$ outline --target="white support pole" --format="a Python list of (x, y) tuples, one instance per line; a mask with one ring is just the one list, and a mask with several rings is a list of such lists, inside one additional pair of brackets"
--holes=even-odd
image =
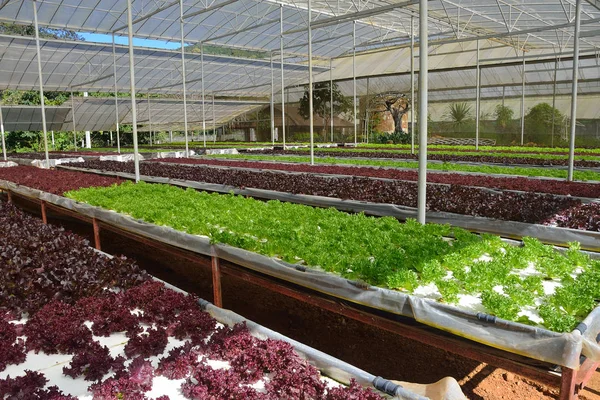
[(133, 137), (134, 165), (135, 169), (135, 177), (136, 183), (140, 181), (139, 159), (138, 148), (137, 116), (136, 88), (135, 83), (135, 70), (133, 38), (132, 6), (132, 0), (127, 0), (128, 35), (129, 57), (130, 81), (131, 102), (132, 102), (131, 110)]
[(215, 97), (213, 93), (212, 98), (212, 111), (213, 129), (213, 143), (216, 143), (216, 127), (215, 108)]
[(111, 148), (113, 144), (113, 131), (111, 131), (113, 130), (109, 131), (109, 142)]
[(43, 84), (42, 66), (40, 46), (39, 39), (39, 29), (37, 11), (37, 1), (35, 0), (31, 3), (33, 4), (36, 46), (37, 55), (38, 73), (39, 87), (41, 108), (42, 118), (42, 124), (44, 141), (44, 145), (46, 164), (48, 166), (50, 165), (49, 160), (47, 133), (46, 117), (45, 110), (45, 104)]
[(354, 19), (353, 24), (353, 47), (352, 64), (353, 86), (353, 113), (354, 127), (353, 125), (354, 133), (354, 143), (357, 147), (357, 101), (356, 78), (356, 22)]
[(171, 129), (169, 132), (170, 143), (173, 143), (173, 132)]
[(555, 60), (554, 76), (553, 89), (553, 96), (552, 109), (553, 107), (552, 116), (551, 141), (551, 147), (554, 147), (554, 143), (555, 123), (555, 113), (554, 111), (556, 107), (556, 91), (557, 87), (556, 83), (557, 79), (558, 59), (557, 57)]
[(7, 160), (7, 156), (5, 140), (5, 133), (3, 119), (3, 115), (1, 105), (0, 108), (0, 130), (2, 142), (2, 146), (3, 158), (5, 162)]
[(476, 42), (476, 104), (476, 116), (475, 149), (479, 151), (479, 145), (480, 123), (480, 91), (481, 93), (480, 87), (481, 83), (480, 80), (481, 76), (480, 61), (480, 42), (478, 39)]
[[(181, 46), (182, 75), (183, 100), (184, 122), (185, 151), (186, 157), (189, 157), (188, 129), (187, 106), (186, 78), (185, 50), (184, 33), (183, 3), (183, 0), (179, 0), (180, 12), (180, 24)], [(171, 132), (171, 143), (172, 141), (172, 130)], [(204, 83), (202, 81), (202, 86)]]
[(333, 144), (334, 140), (334, 119), (333, 92), (333, 83), (332, 64), (332, 60), (330, 57), (330, 64), (329, 68), (330, 76), (330, 127), (331, 141)]
[(369, 140), (368, 141), (369, 131), (370, 119), (369, 108), (370, 104), (369, 93), (369, 86), (370, 82), (368, 76), (366, 79), (366, 95), (365, 116), (365, 122), (364, 127), (365, 130), (363, 136), (363, 142), (368, 144)]
[(522, 87), (521, 110), (521, 134), (520, 143), (522, 147), (524, 144), (525, 120), (525, 95), (526, 73), (526, 67), (525, 52), (523, 49), (522, 72)]
[(51, 139), (52, 149), (55, 150), (55, 143), (54, 132), (52, 129), (51, 134)]
[(200, 44), (201, 54), (201, 80), (202, 102), (202, 120), (203, 134), (204, 148), (206, 148), (206, 125), (205, 102), (205, 93), (204, 70), (204, 58), (203, 43)]
[(576, 134), (577, 116), (578, 79), (579, 65), (579, 51), (580, 43), (579, 45), (581, 10), (581, 6), (582, 0), (577, 0), (576, 5), (575, 26), (573, 56), (573, 70), (571, 106), (571, 126), (569, 148), (568, 181), (573, 181), (574, 177), (574, 167), (575, 145)]
[[(116, 63), (116, 58), (115, 39), (114, 32), (112, 35), (112, 41), (113, 63), (114, 89), (115, 99), (115, 106), (116, 128), (117, 150), (118, 154), (120, 154), (120, 124), (118, 102), (117, 72)], [(112, 146), (112, 139), (111, 144)]]
[(149, 123), (149, 129), (148, 134), (149, 132), (149, 143), (151, 147), (153, 143), (152, 138), (152, 126), (151, 107), (149, 93), (147, 95), (148, 119)]
[(414, 110), (415, 102), (415, 76), (414, 43), (414, 16), (411, 16), (411, 45), (410, 49), (411, 65), (411, 100), (410, 98), (411, 106), (411, 111), (410, 109), (411, 117), (411, 154), (415, 155), (415, 108)]
[(418, 184), (418, 220), (421, 224), (425, 224), (426, 220), (426, 201), (427, 167), (427, 137), (428, 123), (427, 119), (428, 113), (428, 0), (420, 0), (419, 15), (419, 60), (420, 64), (419, 69), (419, 157)]
[(283, 4), (280, 4), (280, 49), (281, 71), (281, 106), (282, 128), (282, 137), (283, 149), (286, 150), (286, 137), (285, 114), (285, 95), (284, 72), (284, 51), (283, 18)]
[(270, 110), (270, 124), (272, 144), (274, 147), (275, 143), (275, 123), (274, 116), (275, 118), (274, 111), (274, 77), (273, 58), (273, 54), (271, 53), (270, 61), (271, 73), (271, 87)]
[(312, 7), (311, 0), (308, 0), (308, 55), (309, 77), (309, 124), (310, 146), (310, 161), (311, 165), (314, 165), (314, 131), (313, 108), (313, 74), (312, 51), (312, 30), (311, 25), (312, 15)]
[[(92, 147), (91, 136), (91, 132), (86, 130), (85, 133), (85, 147), (89, 149)], [(83, 95), (84, 97), (88, 97), (88, 92), (84, 92)]]
[(74, 143), (75, 151), (77, 151), (77, 143), (76, 124), (75, 109), (74, 100), (74, 96), (73, 91), (71, 91), (72, 109), (72, 121), (73, 127)]

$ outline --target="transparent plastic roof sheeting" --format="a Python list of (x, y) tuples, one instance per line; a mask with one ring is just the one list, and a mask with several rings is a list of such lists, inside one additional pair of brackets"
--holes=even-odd
[(600, 309), (596, 309), (584, 320), (587, 330), (560, 334), (545, 329), (497, 319), (492, 322), (481, 321), (477, 314), (433, 301), (378, 287), (365, 287), (332, 274), (296, 266), (275, 258), (271, 258), (225, 245), (212, 245), (208, 237), (188, 234), (168, 227), (149, 224), (115, 212), (73, 201), (69, 199), (21, 186), (5, 181), (0, 181), (0, 187), (30, 197), (37, 198), (155, 240), (206, 255), (212, 255), (267, 275), (362, 305), (413, 318), (417, 321), (483, 344), (537, 360), (578, 370), (580, 363), (580, 356), (584, 355), (594, 361), (600, 361), (600, 347), (596, 342), (596, 336), (600, 330)]
[[(16, 131), (42, 131), (42, 119), (41, 108), (37, 106), (2, 106), (2, 113), (4, 128), (7, 132)], [(70, 113), (70, 107), (47, 107), (46, 111), (47, 127), (48, 131), (61, 131), (66, 118)]]
[[(470, 0), (457, 2), (453, 0), (429, 0), (429, 34), (432, 41), (468, 40), (477, 37), (496, 37), (509, 46), (526, 46), (532, 48), (566, 48), (572, 46), (570, 34), (575, 11), (575, 0), (550, 0), (542, 2), (519, 0)], [(307, 0), (221, 0), (209, 3), (198, 0), (183, 0), (186, 41), (195, 42), (210, 42), (237, 47), (270, 50), (279, 49), (279, 29), (280, 5), (282, 5), (286, 52), (306, 54)], [(372, 0), (361, 2), (346, 0), (315, 0), (312, 4), (314, 56), (337, 56), (352, 49), (352, 20), (357, 20), (357, 47), (362, 50), (405, 44), (409, 39), (411, 18), (418, 15), (418, 0)], [(125, 34), (127, 5), (125, 1), (109, 0), (41, 0), (38, 10), (40, 25), (78, 31)], [(179, 1), (133, 0), (133, 20), (142, 19), (135, 26), (136, 36), (175, 41), (180, 40)], [(582, 4), (582, 50), (596, 48), (600, 40), (593, 32), (599, 28), (600, 6), (597, 0), (587, 0)], [(0, 9), (0, 19), (29, 25), (33, 20), (33, 8), (30, 1), (4, 0)], [(416, 29), (418, 33), (418, 18), (415, 18)]]
[[(162, 99), (150, 98), (150, 105), (147, 99), (137, 98), (137, 123), (140, 131), (148, 131), (151, 125), (153, 130), (178, 130), (183, 129), (184, 111), (182, 99)], [(116, 112), (114, 98), (75, 97), (75, 106), (76, 124), (78, 130), (115, 130)], [(229, 100), (216, 99), (214, 106), (215, 123), (218, 125), (240, 115), (252, 111), (258, 107), (262, 107), (267, 103), (259, 101)], [(189, 129), (201, 129), (203, 118), (208, 128), (212, 127), (213, 119), (213, 110), (212, 99), (206, 99), (204, 107), (204, 119), (202, 111), (202, 101), (188, 98), (187, 103), (188, 125)], [(131, 124), (131, 98), (119, 98), (119, 119), (121, 124)], [(65, 128), (72, 129), (72, 114), (68, 115)]]
[[(138, 124), (139, 131), (148, 131), (151, 125), (153, 130), (183, 130), (183, 100), (177, 99), (150, 99), (150, 107), (146, 99), (139, 98), (137, 102)], [(74, 101), (75, 109), (75, 127), (77, 131), (116, 131), (116, 112), (114, 98), (76, 97)], [(42, 131), (41, 107), (37, 106), (2, 106), (3, 119), (6, 131)], [(214, 106), (215, 123), (218, 127), (223, 123), (235, 117), (263, 106), (268, 103), (259, 101), (245, 101), (225, 100), (217, 99)], [(47, 131), (73, 131), (73, 117), (70, 100), (60, 107), (46, 106)], [(203, 117), (201, 101), (187, 99), (188, 129), (201, 129)], [(123, 98), (118, 99), (119, 113), (119, 120), (121, 124), (131, 124), (131, 98)], [(205, 105), (205, 124), (210, 128), (213, 123), (213, 108), (212, 99), (207, 99)], [(148, 116), (151, 111), (151, 122)]]
[[(43, 39), (40, 41), (42, 61), (42, 72), (45, 90), (80, 91), (97, 91), (114, 92), (114, 84), (112, 44), (104, 44)], [(253, 59), (208, 55), (204, 55), (205, 94), (209, 94), (245, 96), (265, 96), (271, 94), (271, 69), (270, 60)], [(180, 93), (182, 89), (181, 66), (181, 55), (179, 51), (143, 48), (137, 47), (135, 53), (136, 86), (139, 92), (166, 93)], [(6, 36), (0, 35), (0, 89), (39, 90), (36, 48), (34, 38)], [(186, 86), (190, 97), (201, 93), (201, 58), (199, 53), (186, 53)], [(128, 47), (119, 45), (116, 46), (117, 90), (126, 92), (130, 91)], [(303, 65), (284, 62), (285, 81), (291, 84), (307, 80), (308, 68)], [(273, 67), (275, 71), (280, 71), (281, 65), (276, 57)], [(324, 71), (318, 68), (314, 71)]]

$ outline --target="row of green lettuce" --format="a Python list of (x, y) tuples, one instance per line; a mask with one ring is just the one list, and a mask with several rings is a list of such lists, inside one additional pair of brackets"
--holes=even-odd
[[(567, 178), (567, 169), (547, 168), (514, 167), (487, 165), (475, 165), (452, 163), (437, 163), (433, 162), (428, 164), (428, 169), (434, 171), (461, 172), (469, 172), (487, 174), (498, 174), (533, 177)], [(401, 168), (414, 169), (418, 168), (418, 161), (400, 161), (376, 159), (359, 159), (339, 157), (315, 157), (315, 163), (320, 164), (347, 165), (379, 167)], [(239, 154), (237, 155), (211, 155), (205, 157), (228, 159), (238, 159), (258, 161), (296, 162), (305, 163), (310, 162), (310, 157), (306, 156), (284, 156)], [(573, 179), (581, 181), (600, 181), (600, 173), (589, 170), (575, 170)]]
[[(517, 146), (479, 146), (478, 150), (482, 152), (509, 152), (513, 155), (515, 152), (528, 153), (568, 153), (569, 148), (553, 147), (539, 147)], [(234, 141), (228, 142), (216, 141), (218, 142), (207, 141), (207, 147), (215, 146), (220, 147), (251, 146), (272, 146), (272, 142), (248, 142)], [(358, 149), (386, 149), (411, 150), (411, 144), (372, 144), (358, 143)], [(471, 145), (428, 145), (428, 149), (437, 151), (442, 150), (461, 152), (475, 150), (475, 146)], [(580, 154), (600, 154), (600, 150), (593, 148), (577, 148), (576, 152)], [(166, 143), (166, 145), (173, 146), (185, 146), (185, 142), (175, 142), (171, 143)], [(296, 142), (292, 143), (287, 143), (287, 145), (307, 145), (310, 143), (304, 142)], [(189, 141), (190, 145), (203, 145), (203, 140), (193, 142)], [(276, 145), (281, 146), (282, 142), (276, 142)], [(414, 148), (418, 150), (418, 144)]]
[[(211, 194), (164, 185), (128, 182), (117, 186), (102, 188), (88, 188), (66, 193), (72, 199), (119, 212), (150, 223), (166, 226), (192, 234), (208, 236), (213, 243), (222, 243), (286, 261), (328, 271), (344, 277), (373, 285), (411, 293), (418, 287), (435, 283), (441, 296), (439, 301), (457, 305), (463, 295), (480, 295), (487, 312), (506, 319), (531, 324), (536, 323), (520, 313), (524, 307), (539, 313), (545, 327), (558, 332), (570, 331), (594, 308), (600, 295), (600, 262), (591, 260), (574, 245), (563, 254), (533, 239), (524, 239), (524, 247), (514, 247), (491, 235), (476, 235), (459, 228), (434, 224), (421, 225), (412, 220), (402, 223), (391, 217), (379, 218), (276, 201), (265, 202), (239, 196)], [(544, 291), (544, 280), (554, 280), (562, 285), (553, 295)], [(518, 272), (526, 269), (535, 264), (539, 273), (522, 275)]]
[[(539, 154), (512, 152), (504, 152), (500, 150), (488, 151), (484, 151), (472, 152), (474, 151), (448, 150), (445, 149), (433, 152), (436, 155), (459, 156), (475, 156), (498, 157), (516, 159), (514, 163), (518, 163), (518, 159), (527, 158), (541, 160), (568, 160), (568, 155), (562, 154), (549, 154), (539, 153)], [(411, 149), (395, 149), (367, 148), (360, 147), (356, 148), (328, 148), (319, 150), (329, 153), (379, 153), (402, 154), (411, 154)], [(586, 155), (576, 155), (574, 159), (579, 160), (596, 161), (600, 160), (600, 156)], [(303, 147), (296, 150), (309, 152), (310, 148)]]

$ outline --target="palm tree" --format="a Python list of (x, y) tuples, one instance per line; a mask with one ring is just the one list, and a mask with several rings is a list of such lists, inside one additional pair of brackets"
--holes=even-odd
[(447, 116), (453, 123), (456, 128), (459, 128), (465, 124), (471, 117), (471, 105), (465, 102), (459, 103), (453, 103), (448, 106)]

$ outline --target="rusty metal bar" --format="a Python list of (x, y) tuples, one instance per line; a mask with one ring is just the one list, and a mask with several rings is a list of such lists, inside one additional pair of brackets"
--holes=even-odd
[(576, 389), (579, 390), (583, 390), (583, 389), (591, 378), (600, 364), (600, 363), (594, 362), (589, 359), (586, 359), (581, 366), (577, 373), (575, 383), (576, 381)]
[(92, 221), (94, 236), (95, 247), (97, 250), (101, 250), (100, 231), (100, 230), (97, 219), (92, 217)]
[(41, 208), (41, 212), (42, 220), (44, 224), (47, 224), (47, 219), (46, 206), (46, 202), (42, 200), (40, 203)]
[(222, 294), (221, 283), (220, 261), (218, 257), (212, 255), (211, 260), (212, 272), (213, 294), (213, 302), (216, 307), (223, 308)]
[(576, 372), (572, 369), (563, 367), (561, 376), (560, 391), (559, 400), (575, 400), (578, 398), (576, 389), (577, 387), (576, 383), (577, 377)]

